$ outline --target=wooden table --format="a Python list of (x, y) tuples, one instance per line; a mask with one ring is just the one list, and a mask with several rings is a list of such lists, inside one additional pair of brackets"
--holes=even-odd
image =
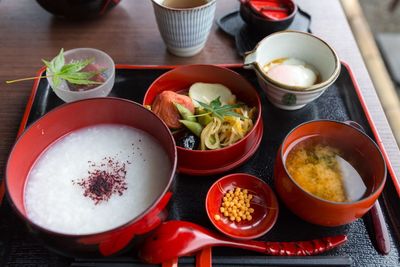
[[(2, 0), (0, 4), (0, 103), (0, 177), (3, 177), (7, 156), (14, 142), (22, 115), (32, 87), (33, 82), (25, 82), (9, 85), (5, 84), (4, 80), (33, 76), (42, 65), (40, 58), (49, 59), (58, 53), (62, 46), (66, 50), (77, 47), (94, 47), (105, 51), (113, 58), (116, 63), (135, 64), (149, 64), (164, 65), (202, 63), (216, 64), (221, 63), (241, 63), (242, 59), (236, 54), (234, 41), (219, 30), (215, 23), (205, 49), (198, 55), (191, 58), (180, 58), (170, 55), (167, 51), (158, 31), (150, 0), (125, 0), (108, 14), (98, 20), (74, 22), (55, 18), (40, 7), (34, 0)], [(309, 0), (297, 0), (298, 4), (312, 15), (312, 29), (313, 33), (323, 38), (335, 48), (341, 59), (349, 63), (354, 72), (385, 148), (396, 173), (400, 178), (400, 152), (391, 131), (346, 19), (338, 0), (313, 1)], [(217, 18), (228, 12), (236, 9), (239, 1), (229, 0), (219, 0), (217, 4)]]

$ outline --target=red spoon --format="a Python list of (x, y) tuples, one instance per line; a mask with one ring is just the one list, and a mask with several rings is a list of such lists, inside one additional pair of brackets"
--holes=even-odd
[(218, 235), (196, 224), (183, 221), (170, 221), (162, 224), (147, 238), (139, 252), (139, 257), (144, 261), (148, 263), (157, 264), (198, 251), (205, 247), (218, 246), (234, 247), (256, 251), (269, 255), (294, 256), (303, 256), (319, 254), (336, 247), (347, 241), (347, 236), (341, 235), (308, 241), (292, 242), (273, 242), (251, 241), (240, 241), (227, 238)]

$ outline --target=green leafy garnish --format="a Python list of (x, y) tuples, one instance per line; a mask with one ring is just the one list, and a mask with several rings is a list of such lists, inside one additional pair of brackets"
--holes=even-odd
[(71, 84), (84, 85), (102, 84), (102, 82), (93, 81), (89, 79), (105, 71), (104, 69), (98, 71), (92, 72), (88, 72), (80, 71), (83, 69), (94, 61), (94, 58), (79, 60), (74, 60), (67, 64), (65, 62), (64, 51), (65, 50), (61, 49), (59, 54), (54, 58), (50, 62), (43, 59), (42, 60), (47, 68), (47, 75), (40, 77), (33, 77), (15, 80), (10, 81), (6, 81), (6, 83), (12, 83), (26, 80), (30, 80), (38, 78), (45, 78), (50, 77), (52, 80), (55, 87), (58, 87), (63, 79)]
[(53, 60), (49, 62), (45, 60), (42, 60), (46, 66), (49, 73), (51, 74), (48, 76), (51, 76), (55, 87), (59, 86), (62, 80), (66, 80), (68, 82), (72, 84), (82, 85), (101, 84), (100, 82), (93, 81), (89, 79), (100, 73), (96, 72), (82, 72), (81, 70), (93, 62), (94, 58), (87, 59), (81, 60), (74, 60), (67, 64), (65, 64), (64, 52), (62, 48), (60, 52)]
[[(204, 102), (197, 101), (201, 106), (203, 108), (214, 116), (217, 117), (222, 120), (224, 116), (230, 116), (243, 118), (243, 116), (233, 111), (234, 109), (239, 108), (244, 105), (243, 104), (223, 105), (221, 104), (220, 97), (217, 97), (217, 98), (211, 101), (210, 104), (202, 103)], [(207, 116), (207, 113), (203, 114)]]

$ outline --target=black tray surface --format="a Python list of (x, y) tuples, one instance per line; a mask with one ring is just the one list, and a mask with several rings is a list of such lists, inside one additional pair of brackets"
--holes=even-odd
[[(253, 71), (236, 67), (232, 68), (249, 80), (257, 89), (260, 94), (263, 108), (262, 113), (264, 124), (264, 135), (259, 149), (245, 164), (229, 172), (245, 172), (256, 176), (262, 179), (273, 187), (273, 169), (274, 159), (278, 148), (286, 134), (294, 127), (303, 122), (315, 119), (354, 120), (363, 126), (369, 135), (373, 138), (371, 130), (357, 95), (348, 70), (344, 66), (338, 79), (320, 98), (297, 111), (284, 111), (276, 108), (266, 100), (264, 92), (259, 88)], [(313, 239), (338, 234), (348, 234), (348, 243), (339, 248), (322, 255), (325, 256), (342, 256), (351, 257), (354, 266), (400, 266), (399, 255), (399, 242), (394, 240), (394, 231), (399, 225), (391, 225), (388, 220), (387, 207), (399, 201), (389, 177), (385, 190), (385, 202), (381, 202), (388, 224), (392, 249), (389, 255), (383, 256), (376, 251), (371, 240), (369, 217), (365, 217), (345, 226), (330, 228), (313, 225), (301, 220), (286, 209), (280, 201), (280, 212), (278, 220), (272, 230), (260, 239), (271, 241), (289, 241)], [(143, 266), (129, 251), (125, 254), (114, 258), (85, 260), (64, 258), (48, 250), (30, 234), (23, 223), (10, 208), (5, 200), (0, 210), (0, 266)], [(199, 177), (183, 175), (177, 175), (174, 185), (174, 195), (171, 201), (169, 219), (185, 220), (197, 223), (214, 230), (207, 217), (204, 205), (204, 200), (207, 192), (212, 183), (222, 175)], [(138, 68), (129, 69), (117, 68), (115, 86), (110, 96), (130, 99), (140, 103), (149, 85), (160, 75), (166, 72), (168, 68)], [(231, 266), (258, 265), (268, 261), (268, 257), (260, 254), (238, 249), (224, 248), (213, 248), (213, 257), (218, 261)], [(46, 80), (41, 79), (28, 117), (27, 126), (55, 107), (63, 103), (51, 90)], [(193, 260), (189, 258), (183, 258), (182, 266), (192, 266)], [(213, 266), (222, 266), (222, 263)]]

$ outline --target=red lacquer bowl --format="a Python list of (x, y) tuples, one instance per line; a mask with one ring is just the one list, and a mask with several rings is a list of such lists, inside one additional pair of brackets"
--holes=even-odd
[[(378, 147), (371, 138), (359, 130), (348, 124), (340, 122), (327, 120), (317, 120), (302, 124), (291, 131), (284, 140), (278, 152), (275, 163), (274, 169), (275, 187), (278, 194), (282, 200), (291, 211), (306, 221), (316, 224), (326, 226), (337, 226), (346, 224), (352, 222), (361, 217), (372, 207), (382, 191), (386, 180), (386, 166), (382, 155)], [(334, 140), (337, 148), (350, 151), (357, 151), (364, 156), (364, 162), (354, 162), (354, 167), (358, 170), (359, 168), (363, 170), (363, 176), (367, 189), (365, 195), (359, 200), (351, 202), (335, 202), (326, 200), (318, 197), (304, 190), (289, 174), (286, 168), (285, 162), (285, 158), (288, 152), (295, 143), (304, 138), (316, 135), (322, 136), (328, 140)]]
[[(278, 19), (278, 18), (273, 19), (262, 15), (260, 9), (262, 5), (261, 1), (253, 1), (256, 2), (252, 4), (247, 0), (242, 0), (240, 7), (240, 15), (243, 20), (247, 23), (251, 31), (258, 34), (270, 34), (274, 32), (281, 31), (287, 29), (292, 23), (298, 11), (298, 8), (295, 2), (291, 0), (280, 0), (285, 7), (289, 9), (289, 15), (283, 18)], [(267, 6), (270, 4), (266, 1), (265, 5)]]
[[(177, 160), (177, 154), (174, 140), (168, 128), (159, 118), (139, 104), (131, 101), (115, 98), (94, 98), (65, 104), (51, 111), (31, 125), (21, 136), (17, 141), (8, 159), (5, 182), (7, 195), (14, 209), (27, 224), (32, 232), (42, 239), (46, 245), (62, 254), (70, 256), (106, 256), (114, 254), (122, 250), (134, 241), (134, 237), (149, 232), (166, 219), (167, 213), (166, 207), (172, 195), (170, 191), (176, 168)], [(148, 209), (127, 223), (109, 231), (85, 235), (67, 235), (48, 230), (34, 223), (27, 217), (24, 205), (24, 189), (29, 171), (34, 163), (44, 150), (61, 137), (70, 132), (84, 127), (103, 123), (128, 125), (142, 130), (150, 134), (159, 141), (162, 145), (171, 161), (171, 168), (165, 184), (165, 188)]]
[(257, 107), (257, 115), (253, 129), (242, 139), (233, 145), (221, 149), (204, 151), (198, 150), (190, 150), (178, 146), (178, 168), (180, 172), (193, 175), (207, 175), (221, 173), (233, 169), (246, 161), (249, 157), (253, 155), (259, 146), (263, 133), (263, 126), (261, 116), (261, 103), (257, 92), (251, 84), (239, 74), (226, 68), (213, 65), (189, 65), (176, 68), (162, 75), (151, 84), (144, 97), (143, 105), (151, 105), (157, 95), (166, 90), (176, 91), (188, 90), (192, 84), (197, 82), (214, 83), (219, 83), (228, 87), (237, 98), (252, 107)]
[[(218, 180), (212, 185), (207, 194), (205, 203), (207, 214), (213, 225), (224, 234), (237, 239), (253, 239), (261, 236), (267, 233), (274, 225), (277, 219), (279, 207), (277, 200), (273, 191), (267, 184), (257, 177), (243, 173), (235, 173), (223, 177)], [(239, 187), (242, 189), (247, 189), (249, 193), (253, 195), (253, 198), (250, 203), (255, 212), (252, 215), (252, 220), (248, 221), (233, 222), (224, 216), (220, 211), (221, 204), (224, 196), (228, 191), (236, 188)], [(215, 219), (215, 215), (220, 215), (220, 220)]]

